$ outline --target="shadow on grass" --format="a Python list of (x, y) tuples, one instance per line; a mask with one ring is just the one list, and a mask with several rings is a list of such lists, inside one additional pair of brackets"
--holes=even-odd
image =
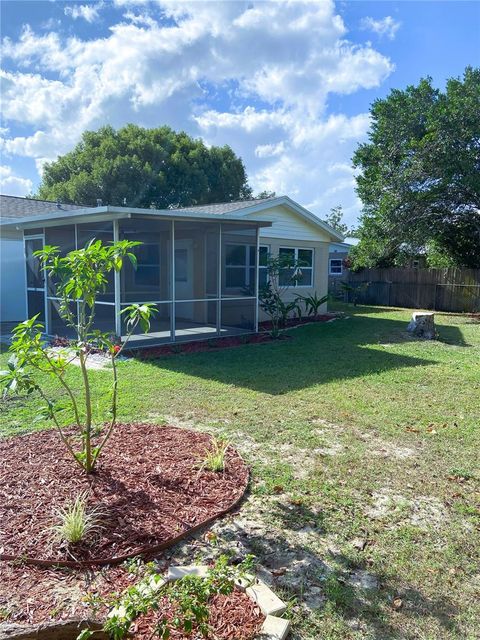
[[(436, 363), (432, 359), (390, 352), (375, 347), (380, 342), (388, 342), (405, 331), (405, 322), (395, 320), (356, 316), (329, 323), (305, 326), (289, 332), (293, 339), (213, 352), (171, 356), (148, 361), (149, 365), (192, 376), (216, 381), (230, 385), (247, 388), (271, 395), (280, 395), (293, 391), (321, 384), (377, 374), (387, 371), (395, 372), (402, 369), (430, 365)], [(463, 344), (462, 333), (455, 327), (441, 327), (449, 330), (449, 338), (456, 344)], [(422, 354), (423, 340), (417, 351)]]
[[(352, 557), (336, 549), (329, 549), (321, 514), (303, 505), (288, 507), (279, 503), (269, 504), (272, 508), (271, 515), (277, 520), (277, 527), (259, 531), (243, 528), (238, 524), (234, 536), (239, 538), (256, 556), (261, 565), (268, 573), (260, 571), (260, 577), (272, 583), (274, 590), (283, 590), (283, 599), (292, 598), (300, 603), (304, 602), (313, 612), (318, 611), (322, 619), (329, 612), (351, 629), (351, 622), (368, 629), (365, 637), (381, 640), (400, 637), (406, 640), (417, 640), (425, 629), (440, 628), (444, 632), (453, 634), (458, 631), (455, 617), (460, 612), (450, 599), (442, 596), (430, 598), (419, 590), (391, 576), (374, 570), (365, 554), (365, 560)], [(354, 579), (360, 575), (368, 577), (369, 588), (358, 586)], [(316, 551), (313, 541), (316, 536), (318, 546), (325, 548), (323, 552)], [(302, 542), (302, 532), (309, 536), (309, 541)], [(401, 611), (401, 618), (396, 621), (397, 609)], [(399, 595), (401, 599), (400, 608), (396, 605)], [(312, 621), (309, 613), (307, 620)]]

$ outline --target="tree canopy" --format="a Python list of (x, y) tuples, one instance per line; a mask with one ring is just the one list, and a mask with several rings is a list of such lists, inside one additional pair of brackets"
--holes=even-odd
[(326, 216), (324, 221), (328, 224), (334, 229), (344, 236), (347, 236), (350, 232), (348, 225), (343, 222), (343, 209), (342, 205), (336, 205), (338, 206), (332, 207), (328, 215)]
[(426, 251), (430, 264), (449, 264), (474, 268), (480, 267), (480, 69), (468, 67), (462, 79), (448, 79), (445, 91), (433, 88), (431, 78), (422, 79), (417, 86), (409, 86), (404, 90), (394, 90), (384, 99), (375, 100), (371, 108), (372, 122), (368, 142), (359, 146), (353, 157), (354, 167), (358, 169), (357, 191), (363, 205), (359, 235), (361, 243), (351, 252), (356, 267), (392, 266), (402, 252)]
[(37, 197), (50, 200), (59, 199), (63, 202), (96, 205), (97, 199), (101, 199), (104, 204), (162, 208), (203, 204), (244, 199), (252, 196), (243, 162), (228, 145), (207, 147), (201, 140), (192, 138), (184, 132), (176, 132), (167, 126), (149, 129), (130, 124), (118, 130), (105, 126), (96, 131), (85, 131), (81, 140), (72, 151), (45, 165)]

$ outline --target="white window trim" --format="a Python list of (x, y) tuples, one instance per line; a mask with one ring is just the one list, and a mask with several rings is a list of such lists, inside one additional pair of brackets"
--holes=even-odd
[[(343, 274), (343, 260), (339, 258), (329, 258), (329, 275), (334, 276), (342, 276)], [(340, 262), (340, 272), (336, 271), (332, 271), (332, 261), (339, 262)]]
[(283, 249), (290, 250), (294, 249), (294, 258), (295, 262), (298, 262), (298, 252), (304, 250), (310, 251), (312, 254), (312, 267), (300, 267), (301, 270), (306, 269), (311, 270), (312, 277), (311, 278), (311, 284), (305, 285), (300, 285), (296, 282), (290, 286), (294, 288), (299, 289), (306, 289), (314, 287), (315, 261), (315, 249), (311, 247), (284, 247), (279, 247), (278, 254), (280, 257), (280, 253)]

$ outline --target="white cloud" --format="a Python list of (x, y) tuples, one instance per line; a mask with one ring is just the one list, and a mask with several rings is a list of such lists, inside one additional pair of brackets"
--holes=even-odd
[[(346, 27), (331, 1), (307, 2), (262, 2), (252, 5), (242, 2), (159, 2), (155, 5), (133, 0), (116, 0), (116, 5), (126, 11), (107, 36), (85, 40), (75, 37), (64, 37), (55, 32), (39, 33), (26, 26), (18, 40), (3, 39), (3, 55), (17, 68), (3, 73), (3, 107), (6, 124), (20, 123), (23, 134), (6, 137), (6, 152), (33, 158), (39, 166), (71, 148), (79, 139), (83, 130), (110, 124), (117, 127), (131, 121), (147, 127), (165, 124), (202, 136), (210, 144), (229, 144), (244, 158), (253, 186), (297, 195), (303, 203), (317, 201), (343, 176), (327, 171), (330, 164), (347, 163), (357, 141), (364, 136), (369, 122), (367, 114), (325, 116), (330, 93), (345, 94), (378, 86), (393, 70), (391, 61), (368, 44), (361, 45), (348, 42)], [(341, 186), (346, 208), (356, 201), (352, 189)], [(209, 94), (221, 95), (224, 109), (213, 108)], [(84, 7), (97, 11), (101, 3), (69, 6), (72, 11)]]
[(31, 192), (33, 186), (32, 181), (13, 174), (11, 167), (4, 165), (0, 165), (0, 192), (5, 195), (24, 196)]
[(381, 36), (385, 36), (391, 40), (395, 38), (396, 33), (402, 24), (390, 16), (384, 17), (386, 18), (376, 20), (371, 17), (366, 17), (361, 20), (361, 28), (364, 30), (368, 30), (372, 31), (381, 37)]
[(92, 23), (99, 18), (99, 10), (103, 7), (103, 2), (99, 2), (101, 3), (81, 5), (65, 6), (64, 11), (65, 15), (72, 17), (74, 19), (81, 18), (85, 20), (90, 23)]

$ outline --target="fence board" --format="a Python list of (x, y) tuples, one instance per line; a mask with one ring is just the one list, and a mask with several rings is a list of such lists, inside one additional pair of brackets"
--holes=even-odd
[[(441, 311), (462, 312), (473, 312), (480, 311), (480, 269), (462, 269), (458, 268), (438, 269), (390, 268), (388, 269), (366, 269), (356, 273), (348, 272), (348, 283), (354, 286), (369, 282), (368, 288), (358, 294), (358, 300), (360, 304), (429, 309)], [(352, 300), (351, 293), (348, 299)]]

